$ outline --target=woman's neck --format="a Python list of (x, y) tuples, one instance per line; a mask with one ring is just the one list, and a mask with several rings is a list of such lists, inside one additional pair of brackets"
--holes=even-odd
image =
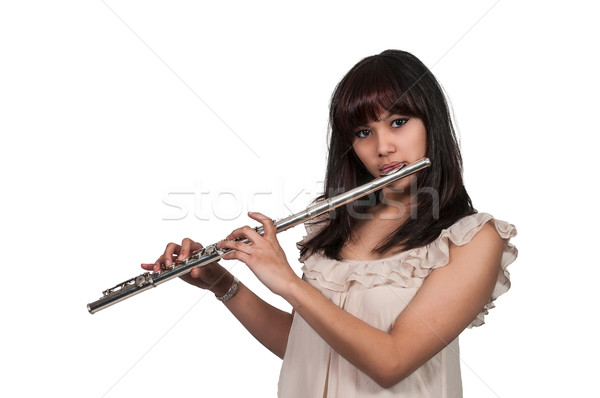
[(416, 204), (412, 195), (406, 192), (398, 192), (393, 190), (385, 189), (381, 191), (380, 202), (376, 205), (369, 209), (368, 213), (375, 219), (384, 220), (396, 220), (398, 226), (405, 222), (410, 216), (412, 209), (416, 208)]

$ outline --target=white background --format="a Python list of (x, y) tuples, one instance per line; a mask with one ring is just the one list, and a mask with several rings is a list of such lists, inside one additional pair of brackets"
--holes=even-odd
[[(461, 338), (465, 397), (588, 396), (597, 389), (593, 365), (600, 352), (596, 336), (598, 265), (596, 187), (598, 76), (596, 16), (588, 2), (461, 1), (447, 2), (255, 2), (131, 1), (4, 1), (0, 7), (0, 132), (2, 268), (0, 294), (0, 395), (9, 397), (275, 396), (280, 360), (259, 345), (211, 295), (176, 280), (91, 316), (85, 307), (105, 289), (142, 272), (138, 263), (155, 260), (167, 243), (187, 236), (211, 244), (247, 222), (246, 210), (258, 210), (276, 219), (304, 208), (317, 194), (325, 166), (328, 100), (337, 82), (359, 59), (393, 47), (412, 52), (434, 71), (452, 101), (463, 152), (466, 184), (477, 208), (517, 225), (520, 257), (510, 268), (514, 284), (509, 293), (499, 299), (483, 327), (464, 332)], [(267, 300), (289, 310), (287, 304), (266, 292), (242, 264), (227, 263), (236, 275)], [(300, 226), (279, 236), (296, 271), (300, 271), (294, 244), (305, 233)]]

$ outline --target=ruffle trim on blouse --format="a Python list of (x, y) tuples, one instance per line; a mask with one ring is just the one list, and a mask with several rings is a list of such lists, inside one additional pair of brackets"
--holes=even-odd
[[(494, 219), (489, 213), (477, 213), (461, 219), (447, 229), (444, 229), (436, 240), (425, 246), (409, 250), (383, 259), (363, 261), (359, 260), (346, 260), (340, 261), (326, 257), (321, 253), (301, 257), (300, 261), (304, 263), (302, 270), (307, 278), (314, 280), (325, 289), (340, 292), (347, 291), (351, 283), (359, 283), (369, 288), (385, 284), (392, 284), (403, 287), (408, 287), (415, 278), (425, 279), (432, 270), (447, 265), (449, 259), (450, 243), (460, 246), (470, 242), (473, 237), (488, 221), (492, 222), (498, 233), (504, 241), (504, 246), (498, 278), (490, 299), (469, 327), (478, 326), (484, 324), (484, 317), (494, 305), (494, 300), (510, 289), (510, 277), (507, 267), (517, 258), (518, 250), (508, 241), (517, 234), (515, 226), (506, 222)], [(308, 237), (316, 233), (318, 229), (307, 225)]]

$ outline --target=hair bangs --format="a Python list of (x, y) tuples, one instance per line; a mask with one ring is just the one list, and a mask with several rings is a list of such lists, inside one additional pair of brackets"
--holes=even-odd
[(338, 86), (333, 99), (334, 106), (331, 110), (331, 122), (333, 132), (340, 134), (351, 142), (354, 138), (356, 131), (359, 127), (378, 120), (387, 113), (421, 117), (422, 112), (414, 105), (420, 103), (413, 98), (409, 89), (399, 77), (397, 72), (390, 66), (380, 60), (371, 60), (367, 58), (363, 64), (359, 64)]

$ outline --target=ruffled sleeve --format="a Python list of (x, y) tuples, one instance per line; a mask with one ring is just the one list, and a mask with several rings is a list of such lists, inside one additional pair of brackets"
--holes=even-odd
[[(489, 213), (477, 213), (461, 219), (447, 229), (443, 230), (436, 240), (425, 246), (405, 251), (383, 259), (366, 261), (354, 260), (337, 261), (326, 257), (320, 253), (302, 256), (299, 260), (303, 265), (302, 270), (306, 278), (319, 285), (321, 289), (338, 292), (347, 291), (352, 283), (358, 283), (368, 288), (384, 284), (392, 284), (403, 287), (412, 287), (419, 286), (432, 270), (447, 265), (450, 257), (450, 244), (461, 246), (468, 243), (473, 237), (486, 223), (491, 221), (497, 232), (504, 241), (504, 245), (500, 268), (495, 286), (489, 300), (479, 314), (468, 327), (484, 325), (484, 317), (494, 305), (494, 301), (510, 289), (510, 275), (507, 267), (516, 259), (518, 252), (515, 246), (509, 240), (517, 234), (515, 226), (506, 222), (494, 219)], [(307, 234), (300, 244), (316, 234), (326, 223), (306, 224)]]
[(509, 240), (518, 234), (515, 226), (504, 221), (497, 220), (487, 213), (478, 213), (463, 218), (447, 229), (442, 231), (439, 238), (428, 246), (432, 255), (434, 264), (432, 268), (437, 268), (446, 265), (449, 260), (449, 253), (450, 243), (460, 246), (469, 243), (475, 234), (487, 223), (491, 221), (497, 232), (504, 242), (504, 244), (500, 267), (496, 283), (491, 296), (487, 303), (474, 320), (470, 323), (469, 328), (484, 325), (484, 316), (487, 315), (489, 310), (495, 307), (494, 302), (499, 296), (507, 292), (511, 285), (509, 272), (507, 268), (517, 258), (518, 250)]

